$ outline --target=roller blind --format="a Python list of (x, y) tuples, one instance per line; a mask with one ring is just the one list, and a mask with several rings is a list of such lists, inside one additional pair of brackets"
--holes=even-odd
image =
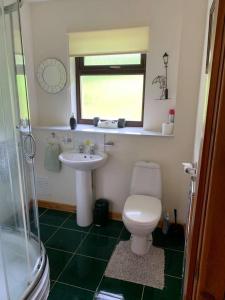
[(144, 53), (148, 52), (149, 48), (149, 27), (136, 27), (134, 28), (117, 29), (109, 30), (97, 31), (79, 32), (69, 33), (69, 56), (82, 56), (106, 54), (137, 53)]

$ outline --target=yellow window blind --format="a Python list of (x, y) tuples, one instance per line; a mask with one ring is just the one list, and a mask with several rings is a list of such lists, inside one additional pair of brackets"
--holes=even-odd
[(110, 54), (133, 53), (145, 53), (149, 51), (149, 27), (137, 27), (133, 28), (117, 29), (99, 31), (77, 32), (69, 33), (69, 56), (82, 56), (95, 55)]

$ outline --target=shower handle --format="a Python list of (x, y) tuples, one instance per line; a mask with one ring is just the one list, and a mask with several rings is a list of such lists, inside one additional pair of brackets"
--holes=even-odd
[(36, 143), (34, 137), (33, 138), (32, 134), (27, 134), (24, 139), (23, 143), (24, 145), (24, 149), (26, 149), (26, 145), (28, 141), (30, 141), (31, 147), (31, 152), (24, 152), (25, 157), (29, 159), (33, 159), (35, 157), (36, 153)]

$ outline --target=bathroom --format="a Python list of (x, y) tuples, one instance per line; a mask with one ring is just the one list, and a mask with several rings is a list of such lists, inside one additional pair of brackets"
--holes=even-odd
[[(103, 299), (143, 300), (152, 299), (182, 299), (184, 271), (185, 243), (190, 201), (190, 177), (184, 171), (183, 163), (190, 163), (185, 170), (194, 169), (191, 162), (197, 163), (201, 149), (202, 131), (205, 118), (209, 72), (205, 70), (205, 65), (211, 63), (208, 53), (209, 18), (213, 1), (149, 0), (85, 0), (0, 0), (1, 10), (0, 18), (1, 64), (6, 75), (1, 78), (0, 102), (2, 109), (0, 116), (1, 133), (0, 182), (2, 187), (0, 193), (0, 267), (4, 270), (0, 276), (1, 300), (44, 299), (84, 300)], [(9, 264), (14, 254), (7, 259), (7, 246), (4, 242), (11, 233), (20, 234), (20, 253), (17, 267), (24, 263), (23, 278), (26, 284), (21, 285)], [(125, 217), (129, 215), (134, 222), (153, 222), (144, 235), (136, 236)], [(106, 221), (98, 225), (97, 204), (106, 206)], [(34, 270), (38, 265), (43, 267), (39, 289), (34, 287), (40, 272)], [(76, 124), (71, 130), (71, 117), (73, 113)], [(135, 213), (144, 215), (146, 219), (135, 218)], [(92, 75), (96, 81), (88, 81)], [(129, 97), (134, 101), (129, 105)], [(118, 126), (117, 119), (123, 124)]]

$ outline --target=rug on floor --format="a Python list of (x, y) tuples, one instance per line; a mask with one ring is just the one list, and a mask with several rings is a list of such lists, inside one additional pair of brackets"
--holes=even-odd
[(117, 279), (123, 280), (140, 284), (159, 289), (164, 289), (164, 276), (165, 260), (164, 249), (159, 248), (151, 246), (149, 251), (146, 255), (142, 256), (138, 256), (133, 253), (130, 248), (130, 241), (121, 241), (116, 247), (112, 255), (108, 264), (105, 272), (105, 276)]

